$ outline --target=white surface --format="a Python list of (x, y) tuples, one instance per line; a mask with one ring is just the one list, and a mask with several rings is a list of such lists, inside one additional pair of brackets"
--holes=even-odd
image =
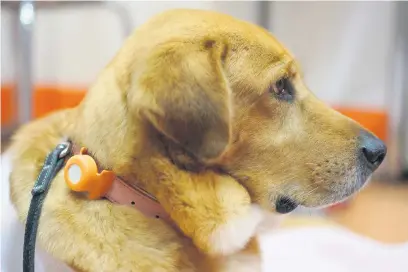
[(264, 236), (261, 243), (265, 271), (308, 272), (408, 272), (408, 243), (397, 245), (386, 245), (357, 235), (341, 228), (329, 227), (316, 227), (282, 231), (272, 235)]

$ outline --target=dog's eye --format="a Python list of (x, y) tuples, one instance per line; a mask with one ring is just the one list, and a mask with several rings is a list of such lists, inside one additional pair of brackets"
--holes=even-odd
[(289, 79), (285, 77), (283, 77), (274, 83), (270, 88), (270, 92), (277, 98), (281, 100), (290, 101), (292, 101), (294, 97), (294, 89)]

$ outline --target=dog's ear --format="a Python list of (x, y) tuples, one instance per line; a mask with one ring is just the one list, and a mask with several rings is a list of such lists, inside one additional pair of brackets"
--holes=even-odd
[(218, 41), (214, 39), (209, 38), (196, 42), (170, 42), (159, 46), (148, 59), (146, 69), (140, 76), (138, 82), (137, 99), (138, 109), (158, 131), (184, 148), (198, 159), (205, 160), (214, 159), (221, 155), (230, 141), (231, 125), (231, 94), (224, 70), (224, 62), (228, 48), (225, 42)]

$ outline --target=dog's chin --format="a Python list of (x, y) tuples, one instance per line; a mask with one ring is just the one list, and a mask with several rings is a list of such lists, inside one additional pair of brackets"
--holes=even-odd
[(318, 188), (314, 194), (309, 194), (308, 198), (302, 198), (298, 197), (305, 194), (299, 193), (279, 195), (273, 198), (273, 203), (269, 203), (274, 207), (274, 211), (280, 214), (286, 214), (292, 212), (299, 207), (303, 207), (311, 209), (323, 209), (328, 207), (345, 201), (363, 189), (368, 183), (371, 177), (372, 176), (363, 174), (353, 178), (348, 177), (345, 181), (336, 183), (340, 184), (329, 189), (325, 188)]
[(303, 205), (307, 207), (319, 209), (323, 209), (328, 207), (345, 201), (356, 195), (359, 192), (366, 186), (368, 185), (371, 178), (371, 173), (362, 173), (356, 177), (352, 179), (347, 179), (348, 182), (342, 183), (345, 185), (336, 188), (330, 191), (325, 195), (321, 195), (320, 198), (317, 198), (317, 201), (310, 201), (310, 205)]

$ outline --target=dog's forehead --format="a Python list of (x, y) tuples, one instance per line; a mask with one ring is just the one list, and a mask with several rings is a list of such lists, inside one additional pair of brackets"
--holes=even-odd
[(284, 55), (293, 58), (291, 53), (269, 32), (263, 28), (255, 24), (241, 20), (229, 15), (213, 11), (186, 9), (177, 9), (168, 11), (155, 16), (142, 27), (148, 31), (151, 37), (152, 32), (158, 31), (163, 40), (170, 38), (182, 37), (190, 39), (195, 37), (200, 39), (204, 36), (223, 36), (223, 38), (227, 38), (228, 42), (239, 47), (265, 49), (276, 52), (277, 55)]
[[(152, 49), (169, 41), (179, 41), (202, 42), (206, 39), (212, 39), (226, 43), (228, 52), (226, 56), (230, 58), (230, 64), (237, 66), (232, 68), (242, 67), (244, 66), (248, 68), (232, 73), (237, 76), (241, 75), (247, 77), (258, 75), (254, 80), (265, 79), (262, 84), (268, 84), (266, 81), (271, 79), (270, 71), (273, 67), (278, 65), (289, 74), (293, 74), (299, 71), (299, 67), (292, 54), (274, 35), (258, 25), (238, 19), (228, 15), (212, 11), (180, 9), (167, 11), (161, 14), (157, 15), (140, 27), (133, 37), (132, 42), (133, 45), (128, 47), (133, 53), (136, 49), (139, 58), (145, 58), (142, 56), (147, 56)], [(252, 73), (252, 75), (244, 75), (246, 71)]]

